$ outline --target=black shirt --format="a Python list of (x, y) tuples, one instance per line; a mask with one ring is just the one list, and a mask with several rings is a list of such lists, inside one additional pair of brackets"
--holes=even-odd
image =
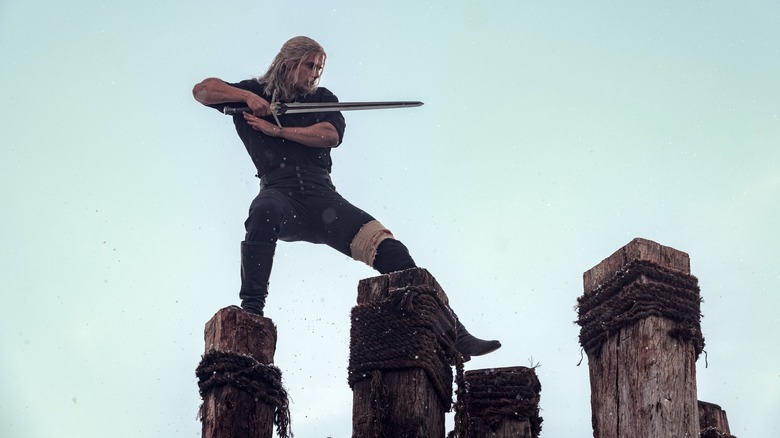
[[(253, 129), (240, 114), (233, 116), (234, 125), (238, 134), (257, 169), (259, 177), (274, 169), (290, 166), (312, 166), (324, 169), (330, 173), (332, 165), (330, 154), (331, 148), (319, 148), (311, 147), (292, 141), (276, 137), (265, 136), (262, 132)], [(278, 116), (282, 127), (306, 127), (322, 122), (330, 122), (336, 129), (339, 136), (339, 145), (343, 138), (345, 127), (345, 121), (343, 115), (339, 112), (323, 112), (317, 113), (286, 114)], [(338, 102), (337, 97), (326, 88), (319, 87), (314, 93), (301, 97), (296, 101), (303, 103), (326, 102)], [(263, 85), (252, 79), (229, 84), (234, 87), (252, 92), (272, 103), (271, 96), (267, 95)], [(246, 105), (243, 101), (208, 105), (221, 111), (226, 106), (240, 107)], [(272, 123), (277, 124), (272, 115), (263, 118)]]

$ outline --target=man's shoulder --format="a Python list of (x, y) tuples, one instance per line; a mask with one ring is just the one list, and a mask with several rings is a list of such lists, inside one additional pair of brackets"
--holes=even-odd
[(261, 84), (259, 82), (255, 77), (250, 79), (246, 79), (239, 82), (230, 84), (235, 87), (249, 91), (259, 95), (264, 92), (265, 87)]
[(262, 96), (265, 91), (265, 86), (259, 82), (255, 77), (251, 79), (245, 79), (240, 82), (228, 82), (228, 85), (257, 94), (258, 96)]
[(338, 100), (334, 94), (330, 90), (325, 87), (318, 87), (312, 96), (312, 100), (321, 101), (331, 101)]

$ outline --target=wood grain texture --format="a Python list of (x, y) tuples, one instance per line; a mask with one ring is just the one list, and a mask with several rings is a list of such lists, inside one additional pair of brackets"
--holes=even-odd
[[(232, 386), (224, 386), (210, 391), (204, 398), (202, 416), (202, 438), (272, 438), (273, 432), (275, 407), (258, 401), (251, 395)], [(204, 332), (206, 351), (215, 350), (247, 355), (264, 364), (272, 364), (276, 346), (276, 329), (272, 320), (246, 312), (236, 306), (219, 310), (206, 324)]]
[[(445, 414), (450, 408), (450, 404), (443, 402), (423, 369), (413, 367), (396, 370), (379, 370), (373, 375), (368, 375), (353, 385), (353, 430), (352, 434), (353, 438), (374, 437), (377, 430), (382, 430), (382, 436), (402, 438), (443, 438), (445, 434)], [(411, 286), (428, 286), (434, 289), (443, 303), (447, 302), (446, 296), (436, 280), (426, 269), (415, 268), (385, 275), (364, 279), (358, 285), (358, 305), (385, 300), (393, 289)], [(448, 327), (449, 331), (454, 330), (455, 319), (448, 308), (443, 308), (435, 318), (434, 325)]]
[[(607, 338), (598, 354), (588, 354), (591, 389), (592, 421), (595, 438), (614, 438), (699, 437), (695, 363), (697, 355), (693, 342), (684, 342), (670, 335), (676, 327), (674, 320), (659, 316), (648, 316), (624, 327)], [(685, 275), (690, 275), (690, 261), (686, 253), (643, 239), (635, 239), (583, 275), (585, 296), (619, 273), (630, 263), (637, 260), (646, 261)]]

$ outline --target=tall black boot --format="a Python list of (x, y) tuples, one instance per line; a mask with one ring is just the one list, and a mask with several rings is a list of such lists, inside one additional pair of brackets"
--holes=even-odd
[(241, 302), (241, 307), (246, 311), (263, 316), (263, 311), (268, 291), (269, 279), (272, 267), (276, 243), (271, 244), (251, 241), (245, 241), (241, 243), (241, 287), (239, 295)]
[(497, 340), (483, 340), (475, 337), (469, 333), (459, 320), (457, 323), (455, 349), (463, 355), (465, 361), (469, 361), (471, 356), (481, 356), (492, 352), (501, 347), (501, 343)]
[(378, 245), (376, 256), (372, 267), (382, 274), (409, 269), (417, 267), (406, 246), (401, 242), (395, 239), (385, 239)]

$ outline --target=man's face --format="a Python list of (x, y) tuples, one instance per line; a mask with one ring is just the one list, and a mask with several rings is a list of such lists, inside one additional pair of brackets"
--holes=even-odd
[[(323, 54), (311, 54), (304, 58), (297, 68), (297, 81), (293, 84), (299, 91), (312, 91), (316, 86), (324, 68), (325, 58)], [(290, 79), (295, 81), (295, 76), (296, 70), (292, 70), (290, 73)]]

